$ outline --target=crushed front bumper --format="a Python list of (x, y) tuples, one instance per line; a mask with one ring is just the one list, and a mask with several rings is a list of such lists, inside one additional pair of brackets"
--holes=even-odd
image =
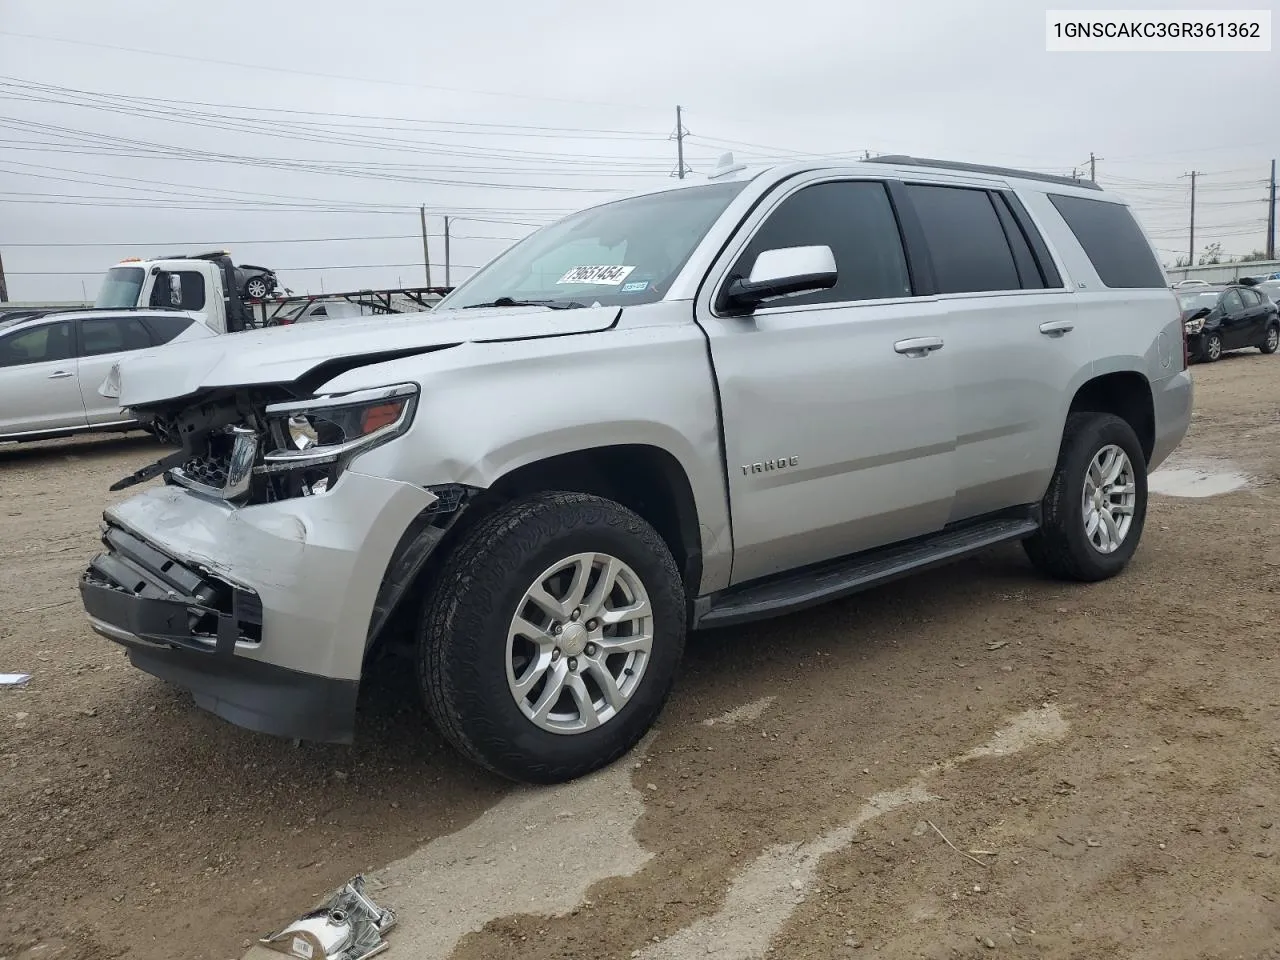
[(269, 734), (332, 742), (351, 742), (361, 670), (383, 578), (401, 537), (438, 498), (420, 487), (348, 472), (324, 495), (240, 508), (171, 486), (152, 489), (110, 508), (105, 515), (104, 552), (94, 559), (82, 577), (79, 589), (92, 629), (126, 647), (134, 666), (192, 692), (198, 705), (238, 725)]

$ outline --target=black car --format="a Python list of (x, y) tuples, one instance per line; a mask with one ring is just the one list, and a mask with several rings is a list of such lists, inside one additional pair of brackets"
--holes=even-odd
[(1246, 285), (1232, 285), (1186, 288), (1176, 291), (1187, 336), (1190, 355), (1199, 362), (1217, 361), (1225, 350), (1256, 347), (1266, 354), (1274, 354), (1280, 346), (1280, 307), (1263, 294)]
[(262, 299), (272, 294), (277, 289), (278, 281), (274, 271), (269, 268), (247, 264), (241, 264), (235, 267), (236, 281), (239, 288), (239, 294), (246, 299)]

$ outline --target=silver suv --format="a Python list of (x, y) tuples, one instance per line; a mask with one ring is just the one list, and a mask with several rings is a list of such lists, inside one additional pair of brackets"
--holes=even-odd
[(103, 552), (80, 583), (92, 628), (127, 647), (135, 666), (192, 690), (198, 704), (240, 725), (285, 736), (349, 742), (361, 677), (373, 656), (409, 654), (431, 716), (454, 744), (473, 759), (509, 777), (547, 783), (577, 777), (624, 754), (656, 719), (672, 684), (688, 629), (730, 626), (787, 613), (1005, 542), (1021, 541), (1034, 566), (1051, 577), (1093, 582), (1122, 572), (1140, 542), (1147, 505), (1147, 474), (1177, 447), (1189, 425), (1193, 393), (1178, 303), (1148, 242), (1125, 203), (1088, 183), (999, 168), (898, 157), (845, 166), (798, 164), (756, 172), (730, 168), (709, 180), (599, 205), (535, 232), (456, 289), (431, 314), (246, 333), (123, 362), (102, 388), (181, 449), (118, 486), (163, 475), (166, 482), (106, 510)]

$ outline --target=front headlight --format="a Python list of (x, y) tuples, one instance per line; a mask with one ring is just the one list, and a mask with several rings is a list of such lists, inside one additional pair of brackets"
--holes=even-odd
[(339, 471), (355, 456), (401, 435), (410, 428), (420, 390), (416, 384), (405, 383), (390, 386), (269, 405), (265, 409), (268, 431), (261, 472), (269, 474), (298, 471), (307, 472), (306, 487), (319, 493), (335, 480)]
[(1192, 320), (1185, 321), (1185, 330), (1188, 335), (1194, 335), (1200, 333), (1204, 326), (1205, 319), (1203, 318)]

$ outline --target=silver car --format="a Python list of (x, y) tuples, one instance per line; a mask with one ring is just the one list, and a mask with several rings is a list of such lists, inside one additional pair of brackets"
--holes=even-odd
[(87, 431), (124, 431), (138, 426), (136, 420), (121, 410), (117, 401), (97, 393), (113, 364), (129, 354), (173, 342), (217, 336), (190, 314), (170, 311), (111, 313), (89, 311), (25, 316), (0, 321), (0, 441), (47, 439)]

